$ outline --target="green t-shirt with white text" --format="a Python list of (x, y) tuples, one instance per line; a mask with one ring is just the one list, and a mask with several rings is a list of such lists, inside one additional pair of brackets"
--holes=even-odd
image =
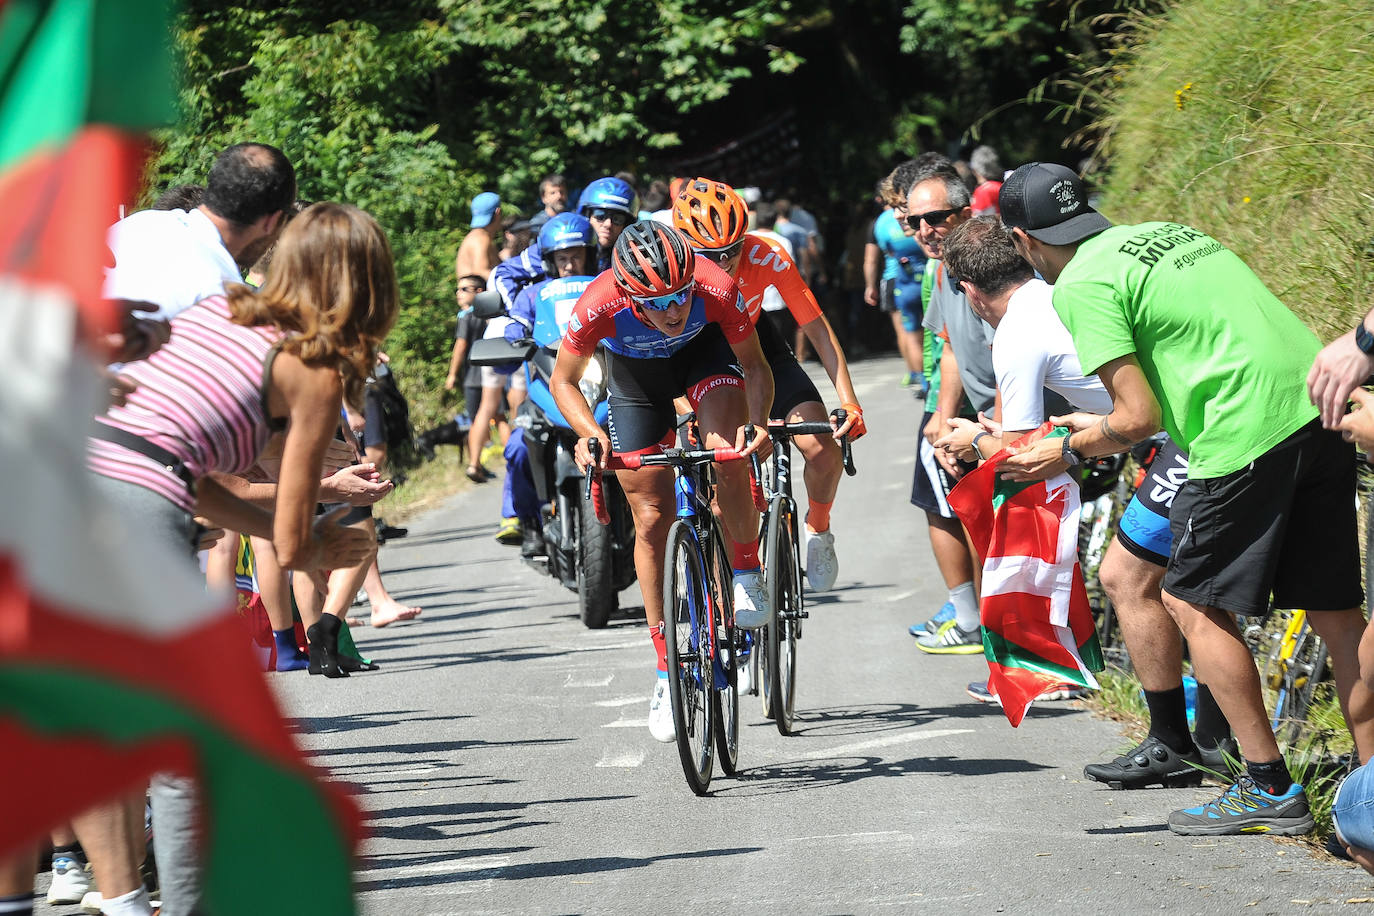
[(1220, 478), (1245, 466), (1318, 415), (1306, 392), (1305, 378), (1321, 346), (1317, 338), (1260, 280), (1237, 255), (1208, 235), (1180, 223), (1155, 222), (1110, 228), (1083, 242), (1054, 285), (1053, 304), (1074, 340), (1084, 374), (1094, 373), (1109, 361), (1134, 353), (1162, 408), (1164, 428), (1189, 455), (1189, 478)]

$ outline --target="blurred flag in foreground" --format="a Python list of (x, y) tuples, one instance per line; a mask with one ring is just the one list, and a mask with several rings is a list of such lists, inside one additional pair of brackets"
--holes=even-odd
[[(1064, 682), (1097, 689), (1093, 672), (1104, 670), (1102, 656), (1077, 557), (1080, 504), (1078, 485), (1065, 474), (1038, 483), (1018, 483), (999, 479), (996, 469), (1011, 453), (1005, 448), (960, 481), (948, 497), (949, 503), (964, 524), (983, 563), (981, 617), (984, 651), (990, 668), (988, 690), (998, 698), (1011, 725), (1018, 726), (1035, 698), (1049, 687)], [(1022, 446), (1045, 436), (1060, 437), (1068, 431), (1047, 424), (1012, 444)]]
[(171, 121), (170, 12), (167, 0), (0, 0), (0, 364), (7, 370), (0, 388), (0, 708), (0, 855), (14, 851), (59, 822), (119, 792), (137, 791), (155, 770), (196, 773), (204, 790), (205, 910), (213, 914), (335, 914), (352, 912), (350, 854), (359, 832), (356, 808), (342, 793), (323, 784), (297, 751), (230, 607), (210, 601), (190, 559), (144, 540), (136, 519), (118, 517), (92, 496), (84, 469), (85, 431), (101, 397), (94, 342), (118, 326), (113, 304), (99, 300), (107, 228), (138, 187), (145, 159), (147, 129)]

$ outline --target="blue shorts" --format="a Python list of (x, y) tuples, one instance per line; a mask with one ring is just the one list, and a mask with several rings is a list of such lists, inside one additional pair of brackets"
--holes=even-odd
[(1149, 466), (1145, 478), (1136, 491), (1118, 523), (1117, 536), (1128, 551), (1138, 558), (1162, 567), (1167, 566), (1172, 544), (1169, 516), (1174, 497), (1187, 478), (1188, 457), (1172, 440), (1166, 438), (1165, 443)]
[(895, 312), (900, 315), (903, 328), (907, 333), (915, 333), (922, 329), (923, 308), (920, 282), (909, 283), (896, 279), (885, 279), (881, 285), (881, 295), (883, 303), (883, 311)]

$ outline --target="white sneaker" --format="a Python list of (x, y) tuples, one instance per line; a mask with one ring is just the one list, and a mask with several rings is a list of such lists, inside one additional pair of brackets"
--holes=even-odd
[(757, 630), (769, 623), (771, 616), (760, 570), (745, 572), (735, 571), (733, 579), (734, 589), (735, 624), (739, 628), (749, 630)]
[(668, 677), (659, 676), (657, 680), (651, 700), (648, 722), (649, 729), (653, 738), (659, 742), (668, 743), (675, 741), (676, 734), (669, 693)]
[(90, 869), (76, 858), (65, 855), (54, 855), (51, 884), (47, 894), (47, 902), (52, 905), (65, 904), (79, 904), (87, 893), (93, 889), (93, 883)]
[(752, 688), (752, 666), (750, 656), (746, 655), (737, 659), (736, 664), (737, 683), (736, 688), (737, 693), (741, 695), (748, 695)]
[(806, 576), (812, 592), (822, 592), (831, 589), (834, 585), (838, 575), (838, 561), (834, 546), (834, 536), (832, 531), (827, 531), (816, 533), (807, 532), (806, 549)]

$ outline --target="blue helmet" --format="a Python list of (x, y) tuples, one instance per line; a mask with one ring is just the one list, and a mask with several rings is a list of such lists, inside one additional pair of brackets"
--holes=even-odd
[(552, 254), (559, 250), (581, 247), (585, 249), (584, 273), (590, 273), (596, 269), (596, 236), (588, 219), (581, 215), (566, 212), (550, 217), (539, 230), (538, 243), (546, 274), (550, 277), (557, 277), (558, 273)]
[(604, 177), (590, 182), (583, 191), (578, 202), (578, 212), (585, 217), (590, 209), (603, 209), (624, 212), (633, 220), (638, 218), (639, 204), (637, 196), (633, 188), (623, 180), (612, 177)]

